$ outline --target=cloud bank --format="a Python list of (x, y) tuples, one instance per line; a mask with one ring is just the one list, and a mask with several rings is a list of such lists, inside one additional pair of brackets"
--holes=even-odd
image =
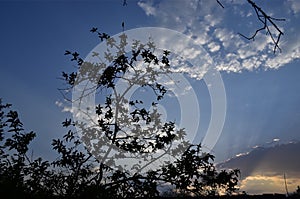
[(300, 159), (298, 158), (300, 149), (300, 142), (278, 145), (269, 148), (257, 147), (252, 151), (238, 156), (218, 165), (218, 168), (222, 169), (227, 168), (240, 168), (242, 176), (241, 183), (241, 189), (253, 194), (261, 193), (266, 192), (273, 192), (285, 193), (284, 180), (284, 175), (286, 175), (287, 181), (288, 186), (290, 191), (295, 191), (298, 184), (300, 184)]

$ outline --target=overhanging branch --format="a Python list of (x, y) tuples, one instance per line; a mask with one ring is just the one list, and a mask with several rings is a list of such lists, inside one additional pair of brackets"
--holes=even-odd
[[(241, 36), (249, 40), (254, 40), (258, 33), (264, 30), (265, 30), (267, 35), (271, 35), (270, 36), (274, 44), (274, 52), (275, 54), (277, 49), (278, 50), (281, 52), (281, 48), (279, 46), (279, 42), (281, 37), (284, 33), (283, 32), (277, 25), (275, 22), (276, 21), (285, 21), (285, 19), (279, 18), (275, 18), (268, 15), (258, 6), (251, 0), (247, 0), (248, 3), (252, 6), (255, 11), (256, 15), (258, 19), (262, 24), (263, 25), (261, 28), (257, 29), (253, 35), (249, 36), (245, 36), (245, 35), (241, 33), (237, 33)], [(270, 28), (270, 26), (275, 28), (275, 29), (273, 32)]]
[[(250, 36), (245, 36), (244, 34), (240, 33), (238, 33), (239, 35), (248, 40), (254, 40), (258, 33), (264, 30), (265, 30), (267, 35), (270, 35), (271, 38), (273, 43), (274, 43), (274, 53), (276, 53), (276, 50), (280, 50), (278, 51), (281, 52), (281, 48), (279, 46), (279, 42), (282, 35), (284, 35), (283, 31), (279, 28), (275, 21), (285, 21), (285, 19), (279, 18), (275, 18), (270, 16), (260, 7), (251, 0), (247, 0), (247, 1), (253, 8), (259, 21), (262, 23), (262, 27), (257, 29), (254, 34), (253, 34)], [(218, 0), (216, 0), (217, 3), (223, 8), (224, 8), (224, 5)], [(276, 29), (272, 31), (270, 28), (271, 27), (275, 28)]]

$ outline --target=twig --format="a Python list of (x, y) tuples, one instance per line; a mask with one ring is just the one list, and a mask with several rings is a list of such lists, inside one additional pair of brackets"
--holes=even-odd
[(219, 5), (224, 9), (224, 7), (222, 3), (218, 0), (216, 0)]
[[(258, 19), (263, 25), (264, 26), (258, 29), (257, 29), (253, 35), (248, 37), (243, 34), (239, 33), (238, 34), (243, 37), (249, 40), (254, 40), (258, 33), (259, 32), (263, 30), (266, 30), (266, 34), (269, 34), (275, 46), (274, 47), (274, 53), (275, 53), (277, 49), (281, 52), (281, 48), (279, 46), (279, 42), (282, 35), (284, 35), (283, 31), (278, 27), (274, 21), (285, 21), (285, 19), (274, 18), (268, 15), (258, 6), (251, 0), (247, 0), (250, 5), (254, 8), (256, 15)], [(278, 33), (278, 35), (275, 34), (276, 37), (274, 37), (274, 32), (273, 34), (269, 27), (269, 26), (268, 22), (269, 23), (275, 28)]]

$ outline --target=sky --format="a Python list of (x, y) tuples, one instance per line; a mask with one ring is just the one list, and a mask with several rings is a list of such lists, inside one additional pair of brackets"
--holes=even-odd
[[(57, 106), (64, 100), (58, 89), (64, 86), (60, 78), (62, 71), (74, 71), (75, 67), (64, 54), (65, 50), (77, 51), (84, 57), (101, 41), (89, 31), (93, 26), (111, 35), (122, 32), (121, 25), (124, 21), (126, 30), (144, 27), (161, 27), (178, 31), (193, 39), (196, 44), (204, 48), (212, 59), (223, 80), (226, 96), (226, 115), (223, 130), (212, 151), (216, 158), (216, 162), (223, 162), (225, 166), (243, 168), (245, 174), (242, 178), (241, 187), (249, 193), (282, 192), (282, 175), (286, 171), (290, 189), (294, 191), (299, 183), (300, 170), (289, 166), (300, 162), (295, 157), (299, 151), (300, 131), (300, 86), (299, 82), (300, 76), (299, 58), (300, 54), (300, 27), (299, 23), (300, 2), (296, 0), (275, 0), (270, 3), (266, 0), (256, 0), (255, 2), (272, 17), (283, 18), (287, 20), (276, 22), (284, 33), (279, 44), (282, 52), (273, 53), (274, 44), (265, 32), (259, 33), (254, 41), (249, 41), (237, 34), (251, 35), (261, 26), (252, 7), (244, 0), (223, 0), (224, 9), (216, 1), (202, 0), (167, 0), (163, 1), (155, 0), (144, 1), (136, 0), (127, 0), (127, 6), (123, 6), (122, 0), (82, 1), (58, 0), (10, 1), (0, 0), (0, 23), (1, 27), (0, 38), (0, 96), (4, 102), (12, 103), (14, 108), (19, 111), (26, 129), (35, 131), (38, 137), (33, 143), (34, 154), (54, 158), (51, 149), (51, 139), (62, 136), (65, 130), (61, 126), (61, 122), (71, 114), (63, 111), (63, 107)], [(201, 117), (199, 131), (195, 141), (201, 141), (208, 127), (211, 112), (208, 87), (201, 77), (200, 71), (186, 69), (187, 77), (196, 93), (199, 103)], [(278, 151), (281, 157), (290, 157), (280, 168), (261, 166), (273, 161), (279, 163), (273, 154)], [(250, 161), (249, 165), (256, 165), (255, 172), (237, 160), (242, 157)], [(165, 104), (167, 111), (171, 111), (175, 107), (168, 108)], [(261, 159), (251, 158), (253, 154)], [(263, 188), (257, 189), (258, 182)]]

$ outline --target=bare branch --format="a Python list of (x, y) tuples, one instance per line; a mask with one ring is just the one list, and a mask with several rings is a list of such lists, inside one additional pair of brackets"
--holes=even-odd
[[(254, 8), (256, 15), (258, 19), (263, 25), (261, 28), (257, 29), (253, 35), (251, 36), (245, 36), (244, 34), (238, 33), (241, 36), (249, 40), (254, 40), (258, 33), (261, 31), (265, 30), (267, 35), (268, 34), (269, 34), (274, 44), (274, 52), (275, 54), (277, 49), (278, 50), (281, 52), (281, 48), (279, 46), (279, 42), (281, 37), (284, 33), (283, 32), (277, 25), (274, 21), (285, 21), (285, 19), (275, 18), (268, 15), (258, 6), (251, 0), (247, 0), (248, 3)], [(275, 34), (270, 28), (270, 26), (273, 26), (275, 29)]]
[(224, 9), (224, 7), (222, 3), (218, 0), (216, 0), (219, 5)]

